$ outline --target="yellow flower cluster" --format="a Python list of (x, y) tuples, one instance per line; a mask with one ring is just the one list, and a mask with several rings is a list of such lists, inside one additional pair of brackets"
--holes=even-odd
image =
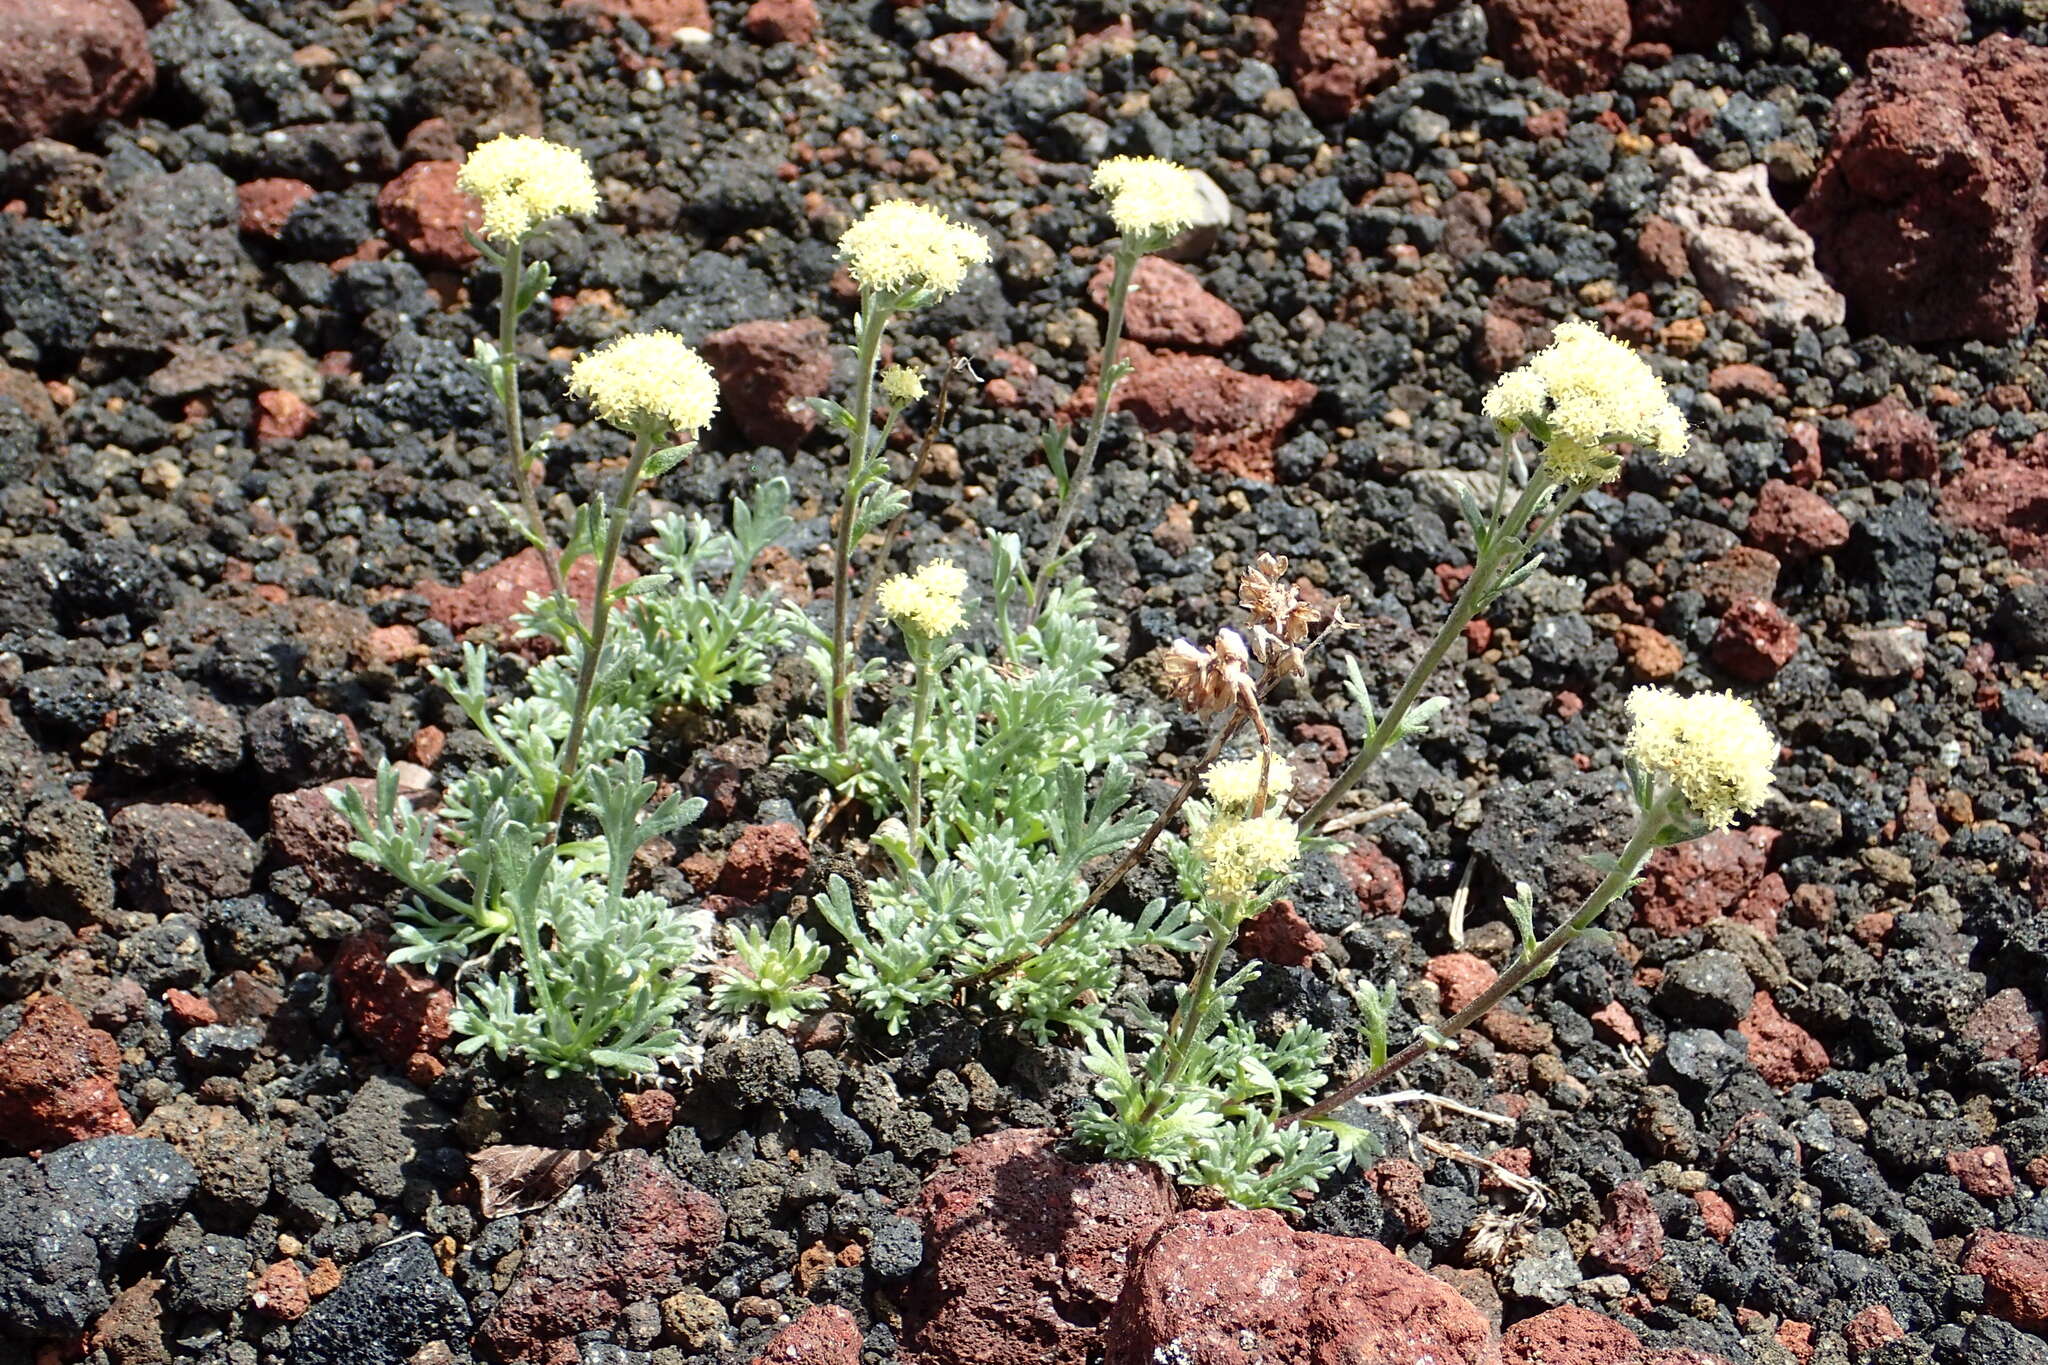
[(1108, 200), (1111, 217), (1120, 233), (1129, 238), (1153, 239), (1170, 238), (1191, 226), (1202, 213), (1203, 200), (1194, 173), (1175, 163), (1158, 158), (1119, 156), (1103, 161), (1093, 174), (1092, 186)]
[(1300, 854), (1299, 835), (1293, 820), (1276, 811), (1255, 818), (1215, 821), (1200, 832), (1194, 840), (1194, 851), (1206, 869), (1207, 886), (1213, 894), (1225, 900), (1238, 901), (1251, 897), (1268, 878), (1291, 871)]
[(457, 179), (458, 187), (482, 201), (484, 236), (503, 245), (518, 241), (547, 219), (568, 214), (592, 214), (600, 207), (597, 186), (583, 154), (574, 148), (532, 136), (504, 135), (478, 146), (465, 160)]
[(586, 400), (600, 419), (634, 434), (694, 433), (709, 425), (718, 408), (718, 387), (709, 365), (675, 333), (661, 330), (621, 337), (578, 359), (572, 367), (568, 385), (570, 392)]
[(1292, 790), (1294, 776), (1291, 764), (1277, 755), (1271, 757), (1269, 767), (1260, 754), (1245, 758), (1226, 760), (1213, 764), (1204, 775), (1205, 788), (1220, 810), (1241, 812), (1249, 809), (1256, 799), (1260, 783), (1262, 766), (1266, 767), (1266, 791), (1269, 803), (1276, 805)]
[(963, 600), (967, 584), (967, 574), (949, 559), (928, 561), (913, 573), (897, 575), (882, 584), (878, 599), (883, 612), (907, 633), (928, 640), (939, 639), (959, 629), (964, 622)]
[(891, 365), (883, 370), (880, 376), (880, 385), (885, 398), (895, 407), (906, 407), (924, 397), (926, 391), (923, 376), (918, 371), (902, 365)]
[(1561, 482), (1591, 484), (1605, 481), (1615, 467), (1610, 445), (1624, 440), (1673, 460), (1686, 452), (1690, 436), (1683, 416), (1670, 400), (1660, 379), (1631, 347), (1576, 318), (1559, 325), (1552, 344), (1500, 379), (1484, 400), (1483, 411), (1504, 433), (1526, 428), (1544, 442), (1544, 468)]
[(1686, 697), (1666, 688), (1638, 687), (1626, 699), (1632, 722), (1626, 750), (1635, 762), (1675, 787), (1701, 821), (1713, 829), (1728, 827), (1737, 813), (1756, 810), (1770, 794), (1779, 744), (1749, 702), (1729, 694), (1704, 693)]
[(958, 290), (970, 268), (990, 260), (990, 248), (980, 233), (954, 221), (931, 205), (905, 200), (888, 200), (872, 207), (842, 235), (837, 250), (852, 276), (865, 289), (895, 293), (922, 288), (941, 298)]

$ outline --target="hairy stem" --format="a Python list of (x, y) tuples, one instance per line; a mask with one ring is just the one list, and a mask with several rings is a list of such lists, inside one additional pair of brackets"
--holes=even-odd
[[(867, 622), (872, 615), (881, 584), (887, 575), (892, 557), (891, 553), (910, 514), (908, 505), (883, 530), (882, 544), (869, 571), (867, 586), (850, 632), (850, 643), (857, 649)], [(947, 410), (947, 383), (953, 367), (943, 366), (940, 372), (932, 417), (920, 440), (918, 453), (903, 487), (906, 494), (913, 494), (930, 469), (936, 434), (943, 429)]]
[(1137, 264), (1144, 254), (1122, 244), (1115, 253), (1112, 279), (1106, 301), (1105, 338), (1093, 411), (1080, 456), (1068, 480), (1045, 552), (1045, 560), (1032, 586), (1028, 604), (1028, 613), (1034, 617), (1046, 594), (1054, 567), (1058, 562), (1086, 483), (1090, 476), (1105, 431), (1111, 398), (1121, 375), (1116, 369), (1128, 293)]
[(912, 718), (908, 749), (909, 764), (907, 809), (912, 858), (916, 865), (922, 864), (923, 772), (924, 742), (933, 700), (934, 671), (931, 647), (927, 644), (912, 647), (915, 675)]
[(566, 603), (566, 586), (558, 560), (558, 554), (546, 528), (531, 477), (532, 455), (523, 435), (523, 415), (520, 403), (517, 360), (517, 308), (524, 268), (522, 239), (516, 239), (505, 247), (501, 260), (498, 345), (503, 415), (509, 444), (513, 479), (530, 537), (539, 549), (553, 596)]
[(629, 508), (641, 482), (641, 472), (653, 449), (654, 437), (645, 430), (635, 437), (632, 451), (608, 511), (605, 539), (598, 563), (594, 589), (591, 624), (584, 643), (585, 652), (579, 668), (570, 727), (558, 767), (557, 782), (548, 813), (548, 822), (556, 825), (555, 837), (559, 838), (571, 791), (577, 782), (581, 754), (611, 613), (611, 585), (628, 519)]
[(1482, 1019), (1490, 1010), (1536, 975), (1540, 974), (1562, 949), (1589, 929), (1608, 907), (1627, 893), (1653, 850), (1660, 846), (1660, 835), (1670, 820), (1668, 797), (1658, 797), (1641, 815), (1635, 832), (1609, 872), (1572, 915), (1498, 977), (1484, 992), (1436, 1029), (1424, 1031), (1395, 1054), (1339, 1090), (1281, 1120), (1281, 1127), (1324, 1117), (1433, 1052)]
[(1540, 475), (1529, 483), (1507, 515), (1493, 525), (1472, 571), (1444, 622), (1350, 763), (1298, 822), (1302, 833), (1316, 833), (1334, 808), (1395, 741), (1402, 724), (1428, 682), (1502, 576), (1522, 561), (1508, 562), (1520, 536), (1551, 484)]
[(894, 306), (879, 294), (871, 291), (865, 297), (857, 334), (856, 359), (857, 373), (852, 414), (854, 426), (849, 445), (848, 479), (835, 533), (833, 627), (831, 650), (831, 688), (828, 703), (832, 740), (836, 750), (843, 755), (847, 748), (851, 692), (848, 676), (848, 649), (852, 620), (852, 582), (850, 565), (858, 499), (868, 475), (869, 443), (872, 435), (875, 373), (880, 344)]
[(1202, 1017), (1206, 1013), (1224, 953), (1235, 937), (1220, 920), (1211, 920), (1211, 936), (1187, 991), (1183, 996), (1160, 1045), (1166, 1057), (1166, 1064), (1137, 1121), (1142, 1126), (1156, 1117), (1185, 1071)]

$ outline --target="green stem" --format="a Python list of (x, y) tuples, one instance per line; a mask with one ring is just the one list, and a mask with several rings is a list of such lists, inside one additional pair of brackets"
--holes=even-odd
[(524, 439), (517, 366), (517, 309), (524, 271), (523, 239), (516, 239), (505, 247), (501, 259), (498, 344), (503, 414), (510, 448), (513, 479), (528, 532), (540, 552), (552, 595), (567, 606), (567, 590), (554, 545), (547, 532), (531, 476), (532, 454)]
[(1106, 301), (1105, 339), (1095, 402), (1080, 459), (1071, 472), (1045, 552), (1046, 558), (1032, 586), (1027, 606), (1028, 619), (1035, 616), (1049, 587), (1049, 582), (1076, 513), (1084, 487), (1090, 476), (1106, 427), (1111, 398), (1121, 375), (1116, 367), (1129, 290), (1137, 264), (1144, 253), (1122, 243), (1115, 254), (1113, 274)]
[(1448, 1043), (1479, 1020), (1527, 981), (1541, 973), (1563, 948), (1587, 931), (1610, 905), (1627, 894), (1651, 853), (1668, 841), (1664, 836), (1671, 819), (1669, 795), (1658, 795), (1641, 814), (1635, 832), (1609, 872), (1572, 915), (1492, 983), (1484, 992), (1438, 1028), (1424, 1031), (1402, 1049), (1343, 1088), (1280, 1121), (1282, 1127), (1324, 1117)]
[(1170, 1093), (1186, 1069), (1200, 1020), (1206, 1012), (1224, 954), (1234, 938), (1234, 930), (1227, 932), (1221, 922), (1212, 922), (1210, 938), (1187, 992), (1183, 997), (1161, 1044), (1166, 1053), (1166, 1065), (1137, 1121), (1141, 1125), (1153, 1120), (1170, 1097)]
[(933, 699), (934, 672), (929, 644), (914, 644), (911, 649), (915, 672), (912, 720), (908, 749), (909, 766), (907, 811), (910, 845), (914, 863), (922, 866), (923, 778), (924, 742)]
[(833, 745), (841, 755), (847, 752), (851, 691), (848, 675), (848, 650), (851, 622), (851, 554), (859, 495), (869, 478), (869, 442), (872, 434), (875, 372), (881, 340), (895, 306), (876, 292), (866, 293), (858, 328), (856, 352), (857, 377), (852, 412), (855, 425), (850, 441), (847, 485), (838, 520), (834, 545), (834, 602), (831, 659), (832, 678), (828, 707)]
[(1360, 751), (1315, 804), (1300, 818), (1299, 827), (1304, 833), (1315, 833), (1340, 801), (1394, 742), (1403, 722), (1429, 680), (1501, 577), (1517, 565), (1508, 561), (1522, 533), (1552, 483), (1541, 475), (1532, 479), (1503, 520), (1496, 521), (1484, 538), (1485, 546), (1445, 621), (1361, 746)]
[(577, 784), (581, 752), (611, 614), (611, 585), (628, 519), (630, 504), (637, 492), (643, 468), (652, 451), (656, 437), (644, 429), (635, 436), (631, 454), (608, 511), (605, 539), (597, 566), (591, 622), (578, 675), (569, 733), (559, 761), (557, 782), (548, 813), (548, 822), (556, 825), (555, 837), (559, 839), (571, 791)]

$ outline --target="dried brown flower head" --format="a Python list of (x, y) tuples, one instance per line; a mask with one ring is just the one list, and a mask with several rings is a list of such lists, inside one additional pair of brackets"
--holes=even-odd
[(1288, 558), (1261, 552), (1240, 581), (1239, 603), (1250, 615), (1251, 650), (1257, 659), (1281, 676), (1303, 671), (1304, 665), (1301, 648), (1324, 617), (1322, 611), (1306, 602), (1299, 589), (1285, 578), (1289, 563)]
[(1250, 672), (1251, 654), (1243, 638), (1234, 630), (1222, 629), (1211, 647), (1204, 649), (1184, 640), (1175, 640), (1163, 662), (1168, 693), (1203, 717), (1218, 714), (1240, 703), (1253, 712), (1257, 707), (1257, 691)]

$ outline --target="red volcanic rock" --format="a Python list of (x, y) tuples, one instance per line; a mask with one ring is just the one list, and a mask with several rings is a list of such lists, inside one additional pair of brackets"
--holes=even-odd
[(1292, 86), (1306, 111), (1319, 119), (1341, 120), (1362, 106), (1373, 91), (1394, 80), (1400, 71), (1399, 55), (1404, 34), (1429, 22), (1448, 5), (1448, 0), (1286, 0), (1276, 16), (1280, 56), (1290, 75)]
[(1775, 923), (1776, 914), (1788, 898), (1783, 881), (1768, 869), (1768, 854), (1778, 832), (1758, 825), (1738, 830), (1725, 830), (1654, 853), (1645, 869), (1645, 881), (1637, 897), (1636, 923), (1669, 937), (1685, 934), (1723, 916), (1745, 920), (1763, 928), (1764, 922)]
[(450, 1037), (449, 1015), (454, 1003), (449, 989), (409, 968), (388, 962), (389, 944), (380, 934), (362, 933), (346, 941), (338, 951), (330, 970), (342, 1009), (355, 1033), (393, 1063), (403, 1066), (416, 1054), (435, 1055)]
[(1306, 967), (1323, 946), (1321, 937), (1288, 899), (1281, 898), (1244, 924), (1239, 931), (1237, 946), (1240, 952), (1280, 966)]
[(1686, 585), (1701, 592), (1711, 609), (1725, 611), (1738, 602), (1750, 599), (1770, 600), (1775, 594), (1781, 565), (1775, 555), (1760, 549), (1739, 546), (1725, 554), (1698, 566), (1686, 576)]
[(1848, 419), (1855, 431), (1849, 452), (1872, 477), (1887, 479), (1934, 478), (1939, 470), (1938, 433), (1931, 419), (1897, 395), (1888, 395), (1876, 403), (1850, 413)]
[(300, 180), (285, 178), (263, 178), (237, 185), (237, 195), (240, 211), (240, 231), (247, 235), (276, 239), (280, 236), (293, 210), (301, 203), (315, 195), (314, 187)]
[(309, 432), (317, 418), (316, 410), (301, 396), (289, 390), (266, 390), (257, 395), (252, 434), (257, 446), (264, 446), (298, 439)]
[(801, 882), (810, 867), (810, 848), (798, 827), (785, 823), (748, 825), (729, 848), (712, 891), (736, 904), (755, 904), (775, 894), (791, 890)]
[(1831, 1060), (1824, 1046), (1802, 1027), (1780, 1013), (1769, 991), (1758, 991), (1750, 1014), (1738, 1024), (1738, 1029), (1748, 1041), (1751, 1064), (1764, 1080), (1780, 1091), (1816, 1078), (1828, 1069)]
[(1587, 1016), (1599, 1032), (1615, 1043), (1627, 1046), (1639, 1045), (1643, 1038), (1640, 1027), (1628, 1010), (1618, 1001), (1611, 1001)]
[(847, 1309), (834, 1305), (817, 1305), (808, 1309), (793, 1322), (775, 1335), (755, 1361), (755, 1365), (860, 1365), (863, 1339), (856, 1320)]
[(834, 362), (828, 325), (815, 317), (794, 320), (746, 322), (705, 337), (699, 348), (719, 379), (723, 409), (731, 414), (749, 440), (792, 450), (819, 422), (818, 414), (800, 400), (825, 395), (833, 380)]
[(2005, 1149), (1996, 1143), (1949, 1153), (1946, 1158), (1947, 1168), (1967, 1192), (1981, 1199), (1994, 1200), (2010, 1196), (2018, 1190)]
[(1082, 1365), (1099, 1356), (1103, 1333), (1098, 1324), (1123, 1295), (1133, 1246), (1150, 1237), (1173, 1213), (1176, 1198), (1158, 1169), (1138, 1162), (1072, 1163), (1057, 1155), (1053, 1135), (1044, 1130), (1006, 1130), (979, 1138), (959, 1150), (926, 1181), (913, 1213), (924, 1225), (929, 1258), (906, 1302), (905, 1365)]
[(1708, 383), (1710, 391), (1724, 400), (1748, 399), (1766, 402), (1782, 398), (1787, 394), (1784, 385), (1764, 367), (1749, 363), (1736, 363), (1719, 366), (1710, 372)]
[(132, 1133), (135, 1126), (117, 1091), (121, 1052), (112, 1036), (90, 1026), (72, 1005), (55, 995), (40, 995), (29, 1001), (18, 1027), (0, 1043), (0, 1142), (25, 1150), (46, 1149), (97, 1137)]
[(1919, 342), (1961, 339), (2007, 340), (2032, 324), (2038, 311), (2037, 278), (2048, 199), (2048, 53), (2000, 34), (1968, 47), (1887, 48), (1871, 55), (1869, 73), (1851, 85), (1835, 104), (1835, 138), (1795, 218), (1814, 236), (1819, 264), (1871, 326), (1896, 340)]
[(251, 1284), (249, 1302), (256, 1311), (273, 1320), (288, 1322), (294, 1321), (305, 1314), (311, 1306), (311, 1298), (304, 1275), (295, 1262), (287, 1259), (273, 1263)]
[(1987, 1291), (1986, 1308), (1990, 1313), (2026, 1331), (2039, 1333), (2048, 1329), (2048, 1240), (1988, 1229), (1976, 1231), (1966, 1243), (1959, 1267), (1964, 1273), (1984, 1276)]
[(1496, 1358), (1491, 1326), (1478, 1310), (1444, 1283), (1374, 1241), (1294, 1231), (1277, 1212), (1228, 1210), (1183, 1213), (1161, 1229), (1137, 1255), (1128, 1283), (1105, 1332), (1105, 1365), (1154, 1365), (1172, 1350), (1183, 1360), (1215, 1365), (1251, 1359), (1240, 1342), (1255, 1339), (1261, 1359), (1304, 1363), (1433, 1361), (1435, 1365), (1481, 1365)]
[(1627, 1181), (1616, 1187), (1602, 1201), (1603, 1223), (1587, 1253), (1592, 1260), (1614, 1272), (1630, 1275), (1642, 1275), (1658, 1262), (1663, 1254), (1663, 1229), (1645, 1186), (1640, 1181)]
[(1847, 520), (1820, 495), (1781, 480), (1766, 481), (1748, 523), (1747, 536), (1752, 543), (1785, 561), (1797, 561), (1846, 545), (1850, 529)]
[(1963, 0), (1859, 0), (1853, 4), (1843, 4), (1838, 0), (1767, 0), (1786, 27), (1801, 30), (1839, 49), (1859, 61), (1877, 49), (1956, 43), (1967, 37), (1968, 23)]
[[(374, 799), (374, 782), (366, 778), (344, 778), (331, 783), (273, 795), (270, 802), (269, 854), (274, 862), (304, 870), (315, 892), (328, 900), (344, 901), (376, 898), (394, 885), (388, 875), (348, 851), (356, 835), (346, 816), (333, 805), (329, 792), (346, 784), (362, 793), (366, 802)], [(402, 796), (417, 797), (418, 792), (401, 789)]]
[(1776, 605), (1760, 598), (1734, 604), (1724, 615), (1712, 646), (1712, 659), (1719, 669), (1744, 682), (1761, 683), (1773, 678), (1798, 651), (1802, 635), (1797, 625)]
[(1702, 1223), (1708, 1234), (1720, 1242), (1725, 1242), (1732, 1233), (1737, 1221), (1733, 1208), (1725, 1198), (1714, 1191), (1700, 1190), (1693, 1193), (1692, 1197), (1699, 1211)]
[(1589, 1309), (1567, 1304), (1518, 1322), (1503, 1334), (1500, 1350), (1502, 1365), (1618, 1365), (1638, 1359), (1643, 1353), (1642, 1343), (1630, 1329)]
[[(1133, 344), (1123, 352), (1136, 368), (1114, 393), (1113, 408), (1131, 411), (1146, 429), (1185, 432), (1193, 437), (1193, 461), (1199, 469), (1270, 483), (1274, 475), (1273, 452), (1287, 430), (1316, 397), (1316, 386), (1303, 380), (1281, 380), (1237, 370), (1216, 357), (1167, 351), (1150, 352)], [(1092, 403), (1092, 388), (1080, 397)]]
[(707, 0), (565, 0), (569, 4), (594, 4), (600, 11), (618, 17), (630, 17), (645, 27), (659, 46), (670, 46), (677, 31), (685, 28), (708, 32), (713, 31), (713, 22)]
[(1644, 275), (1652, 281), (1677, 282), (1689, 278), (1691, 271), (1683, 230), (1667, 218), (1652, 216), (1646, 222), (1637, 240), (1637, 258)]
[(478, 1341), (501, 1360), (569, 1365), (580, 1358), (573, 1339), (578, 1333), (612, 1325), (630, 1303), (673, 1295), (687, 1286), (719, 1242), (725, 1226), (725, 1210), (708, 1195), (686, 1183), (645, 1152), (629, 1148), (605, 1158), (592, 1169), (587, 1197), (555, 1205), (529, 1236), (512, 1282), (478, 1332)]
[(480, 201), (457, 187), (460, 162), (438, 160), (418, 162), (382, 187), (377, 197), (377, 211), (384, 233), (414, 257), (429, 264), (460, 268), (473, 264), (480, 255), (464, 233), (480, 231), (483, 223)]
[(1405, 880), (1400, 866), (1374, 843), (1359, 842), (1336, 856), (1337, 865), (1344, 874), (1364, 914), (1371, 915), (1399, 914), (1405, 906)]
[(921, 61), (966, 86), (991, 91), (999, 87), (1009, 71), (1008, 60), (979, 34), (964, 31), (938, 35), (915, 44), (914, 53)]
[(1674, 677), (1683, 665), (1684, 657), (1680, 647), (1666, 635), (1647, 625), (1625, 624), (1616, 628), (1615, 641), (1618, 650), (1629, 667), (1633, 678), (1641, 682), (1662, 682)]
[(1446, 1012), (1455, 1013), (1465, 1008), (1492, 986), (1498, 975), (1494, 968), (1472, 953), (1454, 952), (1431, 958), (1426, 971), (1427, 978), (1438, 987), (1441, 1001)]
[[(515, 617), (525, 612), (529, 596), (545, 596), (550, 590), (545, 563), (539, 550), (529, 547), (485, 570), (465, 576), (461, 584), (453, 588), (430, 582), (419, 585), (418, 591), (427, 599), (430, 616), (459, 636), (481, 626), (495, 626), (508, 636), (516, 627)], [(586, 556), (571, 566), (565, 586), (583, 610), (586, 620), (594, 603), (597, 568), (595, 557)], [(623, 585), (639, 576), (622, 555), (614, 568), (614, 586)]]
[(1680, 51), (1703, 51), (1710, 48), (1724, 36), (1736, 8), (1735, 0), (1631, 0), (1632, 40), (1637, 43), (1661, 43)]
[(1992, 1060), (2013, 1059), (2032, 1070), (2044, 1056), (2041, 1020), (2019, 988), (2009, 987), (1988, 998), (1964, 1024), (1960, 1031), (1963, 1038), (1977, 1044), (1985, 1057)]
[[(1125, 328), (1127, 336), (1141, 343), (1207, 349), (1227, 348), (1241, 337), (1245, 328), (1241, 315), (1229, 304), (1209, 293), (1195, 276), (1185, 268), (1156, 255), (1146, 255), (1137, 266), (1127, 298)], [(1106, 307), (1115, 262), (1104, 259), (1088, 284), (1089, 295), (1098, 307)]]
[(1616, 74), (1631, 37), (1631, 17), (1627, 0), (1485, 0), (1484, 5), (1495, 53), (1513, 73), (1537, 78), (1564, 94), (1581, 94), (1606, 88)]
[(65, 135), (103, 119), (123, 117), (151, 92), (156, 75), (142, 16), (128, 0), (37, 0), (0, 6), (0, 150), (10, 150), (34, 138)]
[(1903, 1339), (1906, 1334), (1889, 1308), (1883, 1304), (1875, 1304), (1856, 1314), (1844, 1327), (1844, 1337), (1853, 1358), (1859, 1360), (1875, 1352), (1891, 1341)]
[(755, 0), (746, 13), (741, 25), (748, 36), (760, 42), (804, 44), (810, 41), (815, 32), (819, 18), (814, 0)]
[(2048, 565), (2048, 434), (2038, 435), (2022, 447), (2006, 448), (1988, 431), (1976, 431), (1964, 442), (1964, 469), (1941, 489), (1938, 512), (1942, 520), (1980, 533), (2004, 546), (2017, 559), (2030, 566)]

